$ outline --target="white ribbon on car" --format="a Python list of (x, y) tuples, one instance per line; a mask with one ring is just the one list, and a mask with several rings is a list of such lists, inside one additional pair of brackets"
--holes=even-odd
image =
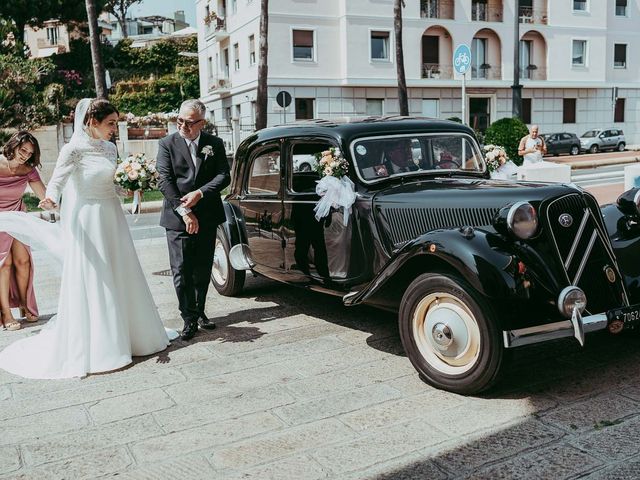
[(317, 182), (316, 193), (321, 197), (314, 208), (316, 220), (320, 221), (323, 218), (329, 215), (331, 208), (336, 208), (343, 207), (343, 223), (346, 227), (348, 224), (351, 207), (355, 201), (356, 197), (354, 183), (346, 176), (339, 178), (329, 175), (327, 175)]

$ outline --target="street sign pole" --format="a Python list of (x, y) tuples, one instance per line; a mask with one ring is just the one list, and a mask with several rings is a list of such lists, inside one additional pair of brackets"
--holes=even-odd
[(460, 44), (455, 50), (453, 57), (453, 65), (454, 69), (457, 73), (462, 75), (462, 110), (462, 122), (465, 126), (467, 124), (466, 103), (466, 73), (471, 65), (471, 51), (468, 45), (464, 44)]

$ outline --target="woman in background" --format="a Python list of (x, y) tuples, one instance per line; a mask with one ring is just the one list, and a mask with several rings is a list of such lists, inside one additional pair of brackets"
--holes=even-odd
[[(0, 232), (0, 299), (1, 323), (7, 330), (18, 330), (22, 325), (12, 317), (11, 308), (19, 307), (23, 317), (29, 322), (37, 322), (38, 312), (33, 285), (33, 264), (29, 247), (4, 232)], [(38, 143), (34, 136), (26, 131), (20, 131), (11, 136), (3, 148), (0, 158), (0, 211), (25, 211), (26, 207), (22, 201), (22, 197), (28, 184), (40, 200), (44, 199), (45, 187), (37, 171), (40, 164), (40, 151)]]

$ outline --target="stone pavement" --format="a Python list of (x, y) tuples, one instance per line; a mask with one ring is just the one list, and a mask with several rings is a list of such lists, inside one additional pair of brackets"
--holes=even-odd
[[(222, 298), (211, 292), (208, 313), (220, 326), (212, 332), (200, 332), (192, 343), (176, 342), (162, 354), (137, 359), (132, 366), (118, 372), (62, 381), (24, 380), (0, 371), (0, 478), (47, 479), (105, 478), (115, 476), (122, 479), (301, 479), (590, 478), (639, 478), (640, 472), (640, 350), (637, 336), (588, 335), (585, 349), (570, 339), (516, 350), (502, 382), (490, 394), (467, 398), (437, 390), (421, 382), (402, 351), (394, 315), (363, 307), (345, 308), (339, 300), (252, 277), (240, 298)], [(144, 270), (166, 326), (176, 328), (180, 324), (170, 277), (152, 274), (167, 269), (168, 259), (164, 238), (136, 242)], [(59, 276), (51, 259), (35, 251), (37, 296), (45, 319), (55, 312)], [(0, 331), (0, 348), (25, 335), (37, 333), (45, 321), (17, 332)]]

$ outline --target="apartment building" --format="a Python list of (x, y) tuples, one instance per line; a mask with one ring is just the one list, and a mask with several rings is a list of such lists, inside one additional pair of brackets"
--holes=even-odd
[[(564, 131), (580, 134), (592, 127), (613, 126), (624, 130), (628, 143), (640, 144), (640, 57), (634, 54), (640, 47), (640, 0), (406, 0), (403, 16), (404, 59), (411, 114), (442, 118), (462, 117), (462, 78), (452, 67), (453, 50), (462, 43), (471, 46), (472, 66), (466, 75), (466, 122), (481, 130), (499, 118), (511, 116), (517, 17), (519, 44), (519, 81), (522, 86), (524, 122), (541, 125), (541, 132)], [(398, 114), (393, 14), (393, 0), (269, 0), (268, 125), (311, 118)], [(260, 2), (256, 0), (197, 0), (201, 95), (221, 133), (235, 146), (254, 126), (259, 40)], [(290, 92), (293, 102), (285, 109), (276, 104), (276, 96), (280, 91)]]
[[(75, 24), (66, 24), (56, 19), (51, 19), (44, 22), (43, 26), (39, 27), (26, 26), (24, 33), (24, 42), (29, 54), (30, 58), (37, 58), (48, 57), (54, 54), (60, 54), (68, 52), (70, 40), (80, 38), (82, 34)], [(100, 20), (99, 19), (98, 24), (101, 40), (105, 40), (111, 33), (111, 25)]]

